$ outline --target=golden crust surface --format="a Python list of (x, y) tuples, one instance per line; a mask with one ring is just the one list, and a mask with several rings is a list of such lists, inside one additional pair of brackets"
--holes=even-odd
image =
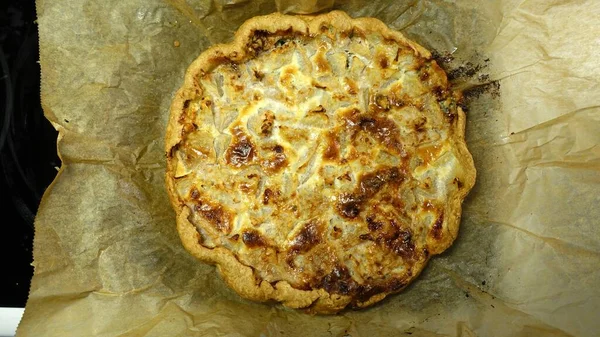
[(464, 140), (465, 115), (456, 103), (461, 94), (451, 90), (445, 74), (427, 50), (373, 18), (352, 19), (343, 12), (336, 11), (317, 16), (290, 16), (275, 14), (253, 18), (240, 27), (232, 44), (215, 45), (200, 55), (186, 71), (185, 82), (172, 103), (166, 139), (168, 192), (177, 215), (177, 228), (185, 248), (200, 260), (214, 264), (226, 282), (243, 297), (259, 301), (275, 300), (287, 306), (319, 313), (334, 313), (348, 306), (364, 308), (404, 288), (422, 271), (430, 257), (447, 249), (458, 235), (462, 201), (475, 182), (475, 169)]

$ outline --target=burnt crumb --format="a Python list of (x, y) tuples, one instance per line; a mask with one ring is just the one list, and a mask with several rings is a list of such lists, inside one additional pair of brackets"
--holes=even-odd
[(484, 82), (488, 82), (490, 78), (489, 74), (481, 74), (478, 76), (478, 80), (483, 83)]
[(266, 242), (259, 232), (258, 232), (254, 230), (247, 230), (242, 233), (242, 240), (246, 246), (250, 248), (261, 247), (266, 246)]
[(468, 298), (470, 297), (468, 293), (465, 293), (465, 297)]
[(189, 107), (190, 101), (191, 100), (188, 100), (184, 101), (183, 105), (183, 109), (187, 109)]
[(493, 98), (498, 98), (500, 95), (500, 81), (496, 80), (487, 83), (475, 86), (464, 91), (464, 95), (463, 97), (466, 102), (470, 101), (479, 97), (484, 94), (489, 94)]
[(452, 81), (453, 80), (460, 79), (471, 78), (475, 75), (482, 69), (486, 67), (486, 65), (475, 64), (471, 62), (468, 62), (462, 65), (455, 69), (449, 71), (447, 74), (448, 79)]
[(485, 286), (486, 285), (486, 281), (484, 280), (481, 282), (482, 286)]
[(284, 150), (282, 146), (280, 145), (276, 145), (273, 147), (273, 151), (279, 154), (283, 153)]
[(434, 50), (431, 54), (432, 58), (433, 59), (440, 65), (445, 65), (451, 63), (454, 59), (453, 55), (448, 52), (442, 53), (435, 51)]

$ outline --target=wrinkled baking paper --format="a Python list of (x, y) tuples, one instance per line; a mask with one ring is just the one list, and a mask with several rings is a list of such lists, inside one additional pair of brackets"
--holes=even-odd
[[(60, 132), (58, 149), (64, 165), (45, 195), (37, 215), (34, 248), (35, 271), (30, 296), (18, 336), (398, 336), (598, 336), (600, 329), (600, 43), (600, 2), (595, 0), (412, 1), (352, 0), (273, 1), (121, 0), (93, 1), (38, 0), (43, 106), (46, 116)], [(274, 12), (305, 13), (342, 8), (353, 16), (374, 16), (444, 57), (448, 71), (467, 65), (480, 71), (454, 80), (454, 86), (479, 90), (468, 101), (467, 140), (478, 170), (478, 182), (465, 202), (460, 234), (452, 249), (433, 259), (420, 277), (406, 290), (369, 309), (330, 316), (312, 316), (279, 306), (244, 301), (224, 284), (212, 267), (198, 262), (182, 249), (175, 227), (175, 218), (164, 187), (165, 158), (163, 140), (171, 99), (181, 84), (187, 66), (209, 45), (230, 40), (238, 25), (252, 16)]]

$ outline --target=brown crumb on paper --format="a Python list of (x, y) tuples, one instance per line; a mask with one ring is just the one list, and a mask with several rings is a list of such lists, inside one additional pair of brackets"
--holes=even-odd
[(177, 48), (178, 47), (180, 46), (180, 41), (176, 40), (173, 42), (173, 46)]

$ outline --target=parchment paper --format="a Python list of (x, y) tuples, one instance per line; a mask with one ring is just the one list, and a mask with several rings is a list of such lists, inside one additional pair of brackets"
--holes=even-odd
[[(262, 1), (213, 0), (113, 0), (99, 1), (37, 0), (44, 114), (60, 132), (58, 149), (64, 165), (45, 195), (37, 215), (34, 248), (35, 272), (24, 317), (17, 336), (395, 336), (406, 334), (421, 336), (597, 336), (600, 332), (600, 65), (600, 2), (595, 0), (407, 1), (360, 0)], [(456, 75), (455, 86), (472, 90), (466, 103), (468, 110), (467, 140), (478, 170), (477, 184), (465, 202), (459, 238), (448, 252), (433, 259), (418, 280), (405, 291), (368, 310), (348, 311), (336, 316), (312, 316), (278, 306), (245, 301), (227, 288), (211, 267), (198, 262), (183, 250), (175, 229), (175, 219), (164, 188), (163, 138), (170, 102), (190, 62), (210, 44), (230, 40), (234, 31), (246, 18), (275, 11), (305, 13), (334, 8), (345, 10), (352, 16), (375, 16), (442, 56), (440, 62)]]

